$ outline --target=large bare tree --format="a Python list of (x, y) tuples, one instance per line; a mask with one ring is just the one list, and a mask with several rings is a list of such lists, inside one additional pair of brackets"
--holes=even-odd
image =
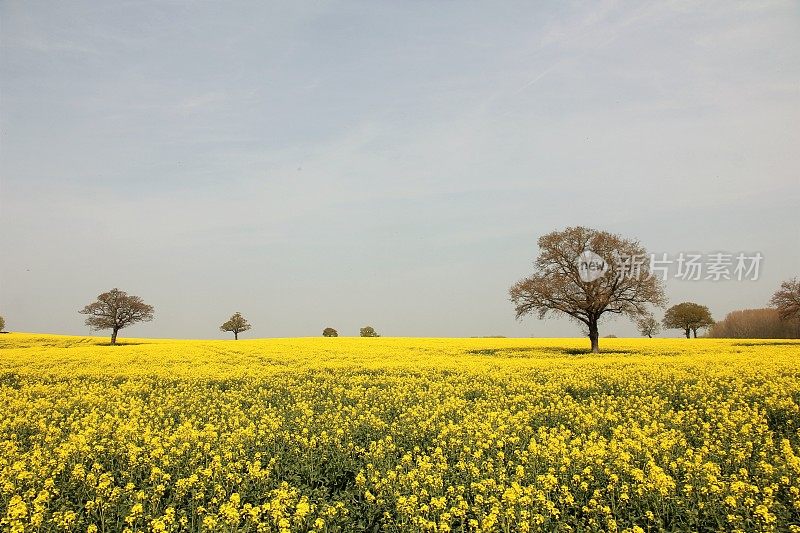
[(536, 314), (541, 320), (550, 314), (565, 315), (587, 327), (593, 353), (599, 352), (599, 335), (598, 322), (604, 314), (623, 315), (635, 320), (647, 314), (649, 305), (660, 307), (665, 304), (663, 281), (651, 275), (647, 252), (637, 241), (626, 239), (617, 235), (584, 227), (571, 227), (561, 231), (556, 231), (540, 237), (538, 241), (540, 252), (534, 264), (535, 273), (510, 287), (510, 297), (515, 306), (517, 319), (529, 314)]
[(251, 329), (251, 326), (245, 318), (237, 311), (231, 318), (220, 326), (220, 330), (224, 332), (233, 332), (236, 340), (238, 340), (238, 334)]
[(775, 292), (770, 301), (771, 305), (777, 309), (782, 320), (789, 320), (800, 319), (800, 279), (794, 278), (782, 283), (779, 290)]
[(109, 291), (101, 294), (97, 297), (97, 301), (87, 305), (79, 313), (88, 315), (85, 324), (95, 330), (112, 329), (111, 344), (116, 344), (117, 336), (119, 330), (138, 322), (149, 321), (153, 319), (154, 310), (152, 306), (144, 303), (139, 296), (131, 296), (117, 288), (113, 288)]

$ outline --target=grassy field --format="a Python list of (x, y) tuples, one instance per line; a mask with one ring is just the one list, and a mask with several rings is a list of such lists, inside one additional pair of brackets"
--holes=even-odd
[(529, 531), (548, 530), (569, 531), (800, 531), (800, 342), (663, 339), (602, 339), (600, 356), (585, 354), (586, 339), (494, 339), (322, 338), (221, 341), (123, 340), (122, 346), (107, 346), (108, 339), (8, 333), (0, 336), (0, 518), (3, 531)]

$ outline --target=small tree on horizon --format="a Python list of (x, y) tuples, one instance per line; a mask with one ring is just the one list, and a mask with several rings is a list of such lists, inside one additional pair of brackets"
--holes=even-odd
[(220, 326), (220, 330), (224, 332), (233, 332), (234, 334), (235, 340), (238, 340), (238, 334), (251, 329), (251, 326), (245, 318), (237, 311), (231, 318)]
[(660, 326), (658, 322), (652, 314), (647, 315), (642, 317), (637, 321), (637, 326), (641, 335), (650, 338), (659, 333), (660, 329)]
[(665, 328), (670, 329), (682, 329), (687, 339), (690, 338), (690, 333), (693, 333), (696, 339), (698, 329), (706, 328), (715, 324), (708, 307), (692, 302), (683, 302), (670, 307), (666, 312), (662, 322)]
[(326, 327), (323, 331), (322, 335), (325, 337), (338, 337), (338, 331), (331, 327)]
[(369, 326), (364, 326), (366, 327), (360, 328), (360, 336), (363, 337), (379, 337), (380, 335), (375, 331), (373, 327)]
[(3, 317), (1, 315), (0, 318), (0, 332), (4, 330), (5, 326), (5, 321)]
[(85, 320), (85, 324), (95, 330), (112, 329), (111, 344), (116, 344), (118, 331), (134, 323), (153, 320), (154, 308), (144, 303), (139, 296), (131, 296), (115, 287), (108, 292), (100, 294), (95, 302), (87, 305), (79, 312), (90, 316)]
[[(509, 289), (510, 299), (515, 306), (517, 320), (528, 314), (536, 314), (540, 320), (551, 314), (564, 315), (586, 326), (592, 352), (599, 353), (599, 321), (604, 314), (623, 315), (635, 319), (646, 314), (648, 305), (663, 306), (665, 302), (663, 282), (655, 276), (650, 275), (650, 265), (641, 259), (648, 256), (646, 250), (636, 241), (606, 232), (584, 227), (571, 227), (561, 231), (555, 231), (538, 238), (539, 254), (534, 264), (534, 274), (519, 281)], [(638, 262), (633, 265), (634, 257)]]
[(778, 310), (781, 319), (785, 321), (800, 320), (800, 279), (794, 278), (782, 283), (779, 290), (775, 292), (770, 301), (771, 305)]

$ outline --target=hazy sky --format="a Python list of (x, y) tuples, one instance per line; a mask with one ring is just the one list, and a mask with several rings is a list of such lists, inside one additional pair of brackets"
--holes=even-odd
[[(328, 325), (349, 336), (368, 323), (387, 336), (575, 336), (581, 328), (566, 321), (515, 320), (507, 287), (531, 272), (539, 235), (571, 225), (585, 225), (636, 237), (652, 252), (761, 252), (764, 256), (760, 281), (667, 281), (670, 303), (692, 300), (709, 305), (716, 319), (733, 309), (765, 306), (781, 280), (800, 274), (800, 5), (796, 2), (419, 2), (44, 2), (4, 0), (0, 5), (0, 310), (10, 330), (88, 334), (78, 309), (112, 286), (141, 296), (156, 307), (156, 320), (124, 331), (123, 336), (224, 337), (217, 327), (236, 310), (253, 322), (252, 337), (317, 335)], [(625, 320), (602, 325), (601, 334), (634, 335), (636, 330)]]

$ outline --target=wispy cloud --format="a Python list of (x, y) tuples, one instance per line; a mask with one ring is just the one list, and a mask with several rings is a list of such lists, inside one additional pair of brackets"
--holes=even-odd
[[(792, 243), (797, 232), (773, 221), (792, 213), (786, 199), (797, 198), (800, 88), (796, 6), (790, 2), (737, 3), (649, 2), (635, 4), (608, 0), (591, 4), (525, 4), (506, 11), (495, 6), (430, 2), (402, 8), (385, 4), (252, 4), (246, 12), (223, 4), (186, 2), (126, 2), (110, 5), (1, 2), (2, 210), (2, 248), (15, 251), (1, 259), (3, 301), (22, 302), (15, 312), (21, 325), (47, 314), (41, 304), (59, 298), (71, 307), (102, 281), (151, 287), (177, 308), (195, 284), (216, 301), (251, 300), (253, 310), (267, 314), (291, 278), (296, 300), (336, 308), (339, 302), (312, 286), (361, 287), (364, 279), (403, 277), (403, 298), (427, 302), (447, 315), (435, 326), (441, 334), (468, 333), (466, 323), (508, 334), (572, 334), (569, 326), (514, 323), (501, 286), (498, 306), (468, 312), (435, 295), (463, 290), (446, 272), (454, 271), (496, 284), (526, 268), (535, 251), (535, 236), (563, 224), (585, 223), (629, 233), (651, 244), (691, 241), (700, 245), (762, 237)], [(797, 250), (775, 248), (769, 285), (798, 263)], [(53, 278), (29, 284), (11, 268), (30, 261)], [(414, 319), (388, 308), (385, 317), (401, 325), (394, 332), (417, 333)], [(752, 216), (743, 232), (741, 211), (745, 206), (774, 218)], [(345, 304), (369, 309), (369, 289)], [(288, 316), (284, 334), (301, 334), (299, 323)], [(108, 277), (90, 274), (102, 254)], [(381, 286), (389, 298), (400, 290), (389, 282)], [(710, 295), (710, 306), (734, 305)]]
[(228, 94), (217, 92), (209, 92), (207, 93), (201, 94), (189, 97), (180, 102), (177, 107), (183, 110), (192, 110), (197, 108), (201, 108), (224, 102), (228, 99)]

